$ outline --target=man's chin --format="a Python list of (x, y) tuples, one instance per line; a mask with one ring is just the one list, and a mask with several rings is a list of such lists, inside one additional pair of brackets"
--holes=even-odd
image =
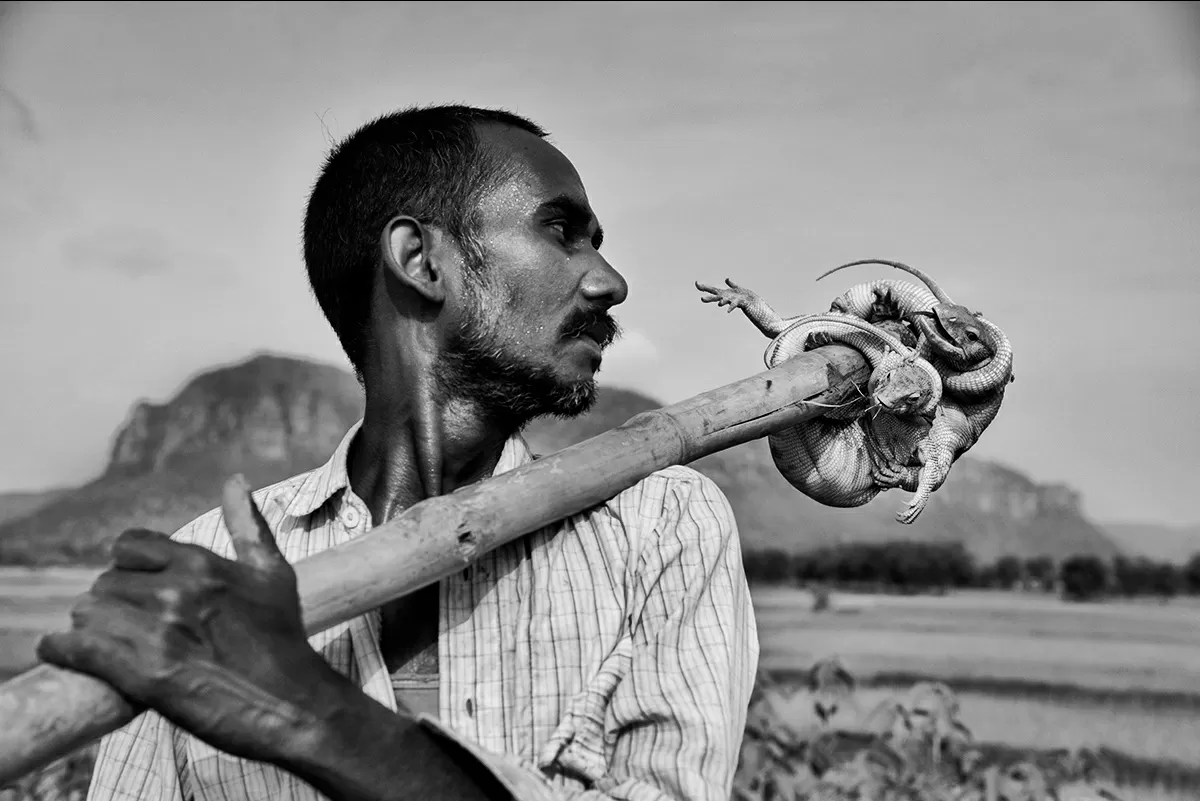
[(560, 382), (555, 390), (545, 398), (546, 414), (564, 419), (570, 419), (584, 414), (593, 408), (598, 394), (598, 390), (594, 377), (580, 380)]

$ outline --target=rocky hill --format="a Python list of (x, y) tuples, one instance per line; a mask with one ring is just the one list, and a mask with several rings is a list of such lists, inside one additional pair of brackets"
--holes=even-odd
[(1124, 551), (1134, 556), (1140, 556), (1158, 561), (1182, 564), (1200, 552), (1200, 525), (1186, 526), (1169, 526), (1134, 522), (1130, 523), (1108, 523), (1103, 526), (1104, 533)]
[[(102, 563), (109, 543), (124, 527), (141, 526), (170, 532), (218, 503), (220, 483), (232, 472), (243, 471), (255, 486), (262, 486), (321, 464), (362, 411), (361, 390), (351, 374), (338, 368), (290, 358), (260, 355), (242, 363), (201, 373), (166, 403), (138, 402), (114, 437), (109, 465), (103, 475), (80, 487), (35, 500), (9, 520), (0, 519), (0, 563)], [(963, 542), (976, 557), (988, 561), (1002, 554), (1062, 556), (1083, 551), (1110, 556), (1118, 547), (1081, 513), (1077, 494), (1067, 487), (1038, 485), (1013, 469), (964, 457), (916, 524), (904, 528), (892, 519), (908, 495), (897, 491), (886, 493), (862, 508), (847, 510), (822, 507), (791, 488), (773, 468), (765, 441), (757, 441), (707, 457), (692, 465), (711, 477), (731, 499), (747, 549), (773, 546), (796, 551), (840, 541), (880, 540), (900, 537)], [(526, 434), (534, 451), (549, 453), (621, 424), (633, 415), (661, 404), (641, 393), (606, 388), (592, 413), (575, 420), (544, 419), (533, 423)]]
[(47, 490), (31, 492), (12, 492), (0, 493), (0, 524), (8, 520), (22, 517), (28, 515), (50, 503), (54, 498), (69, 490)]

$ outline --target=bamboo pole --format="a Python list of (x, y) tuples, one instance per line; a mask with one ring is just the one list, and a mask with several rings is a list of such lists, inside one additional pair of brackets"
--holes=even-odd
[[(636, 415), (623, 425), (504, 474), (417, 504), (392, 520), (351, 541), (295, 563), (306, 631), (310, 636), (458, 572), (487, 552), (555, 521), (595, 506), (666, 466), (686, 464), (704, 456), (764, 436), (779, 428), (821, 415), (824, 404), (837, 403), (865, 387), (870, 368), (856, 350), (832, 344), (800, 355), (782, 365), (667, 407)], [(42, 664), (0, 686), (0, 786), (129, 723), (138, 712), (110, 686), (87, 675)]]

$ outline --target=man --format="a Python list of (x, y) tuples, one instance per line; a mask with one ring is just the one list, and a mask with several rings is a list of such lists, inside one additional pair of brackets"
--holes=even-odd
[(89, 799), (473, 799), (598, 799), (727, 801), (759, 651), (732, 510), (714, 483), (687, 467), (669, 467), (597, 507), (495, 550), (465, 572), (309, 640), (302, 630), (292, 562), (361, 534), (423, 499), (519, 466), (533, 459), (518, 432), (534, 416), (576, 416), (591, 406), (602, 352), (619, 331), (608, 311), (625, 300), (627, 284), (599, 253), (602, 234), (576, 170), (533, 122), (505, 112), (450, 106), (408, 110), (373, 121), (334, 149), (312, 191), (305, 219), (305, 258), (312, 289), (365, 388), (365, 414), (324, 466), (252, 494), (238, 478), (226, 486), (223, 505), (168, 536), (126, 531), (113, 546), (113, 562), (73, 613), (74, 629), (42, 640), (41, 659), (101, 677), (148, 712), (102, 742)]

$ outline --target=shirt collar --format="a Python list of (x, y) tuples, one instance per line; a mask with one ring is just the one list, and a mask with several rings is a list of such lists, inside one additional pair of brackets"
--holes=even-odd
[[(314, 513), (337, 494), (349, 486), (347, 461), (350, 447), (362, 424), (360, 419), (346, 433), (328, 461), (308, 473), (291, 499), (280, 501), (286, 504), (285, 513), (292, 517), (302, 517)], [(506, 442), (492, 476), (499, 475), (533, 461), (534, 457), (523, 437), (518, 433), (511, 436)]]

